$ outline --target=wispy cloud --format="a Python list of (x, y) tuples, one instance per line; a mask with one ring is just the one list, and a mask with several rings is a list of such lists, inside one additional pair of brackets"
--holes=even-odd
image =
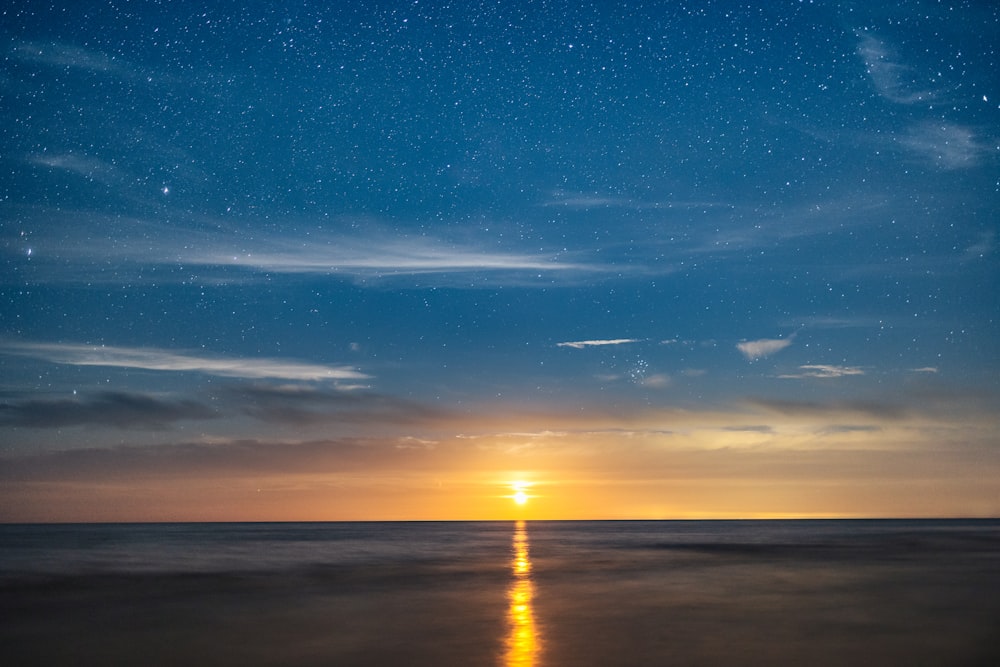
[(575, 349), (583, 349), (589, 347), (621, 345), (639, 342), (639, 339), (597, 339), (595, 340), (569, 341), (557, 343), (557, 347), (567, 347)]
[(645, 387), (655, 389), (663, 389), (672, 385), (673, 380), (668, 374), (659, 373), (641, 377), (638, 381), (638, 384)]
[(10, 53), (13, 58), (25, 62), (29, 62), (57, 68), (113, 75), (123, 78), (133, 78), (137, 75), (135, 70), (119, 58), (107, 55), (101, 52), (63, 43), (55, 42), (20, 41), (13, 44)]
[(602, 208), (609, 207), (621, 207), (630, 208), (634, 207), (633, 201), (627, 198), (586, 194), (557, 192), (549, 199), (541, 204), (547, 207), (562, 207), (576, 209)]
[(810, 378), (836, 378), (846, 376), (865, 375), (863, 369), (856, 367), (833, 365), (815, 364), (798, 366), (801, 372), (797, 373), (785, 374), (778, 375), (779, 378), (793, 379)]
[(720, 208), (733, 208), (732, 203), (703, 200), (683, 200), (645, 201), (614, 195), (608, 195), (557, 191), (552, 193), (551, 197), (541, 204), (546, 207), (560, 207), (572, 209), (615, 208), (621, 208), (637, 210), (660, 209), (697, 209)]
[(977, 166), (986, 149), (980, 143), (971, 129), (953, 123), (935, 122), (927, 121), (912, 126), (906, 134), (898, 138), (899, 144), (912, 153), (928, 162), (937, 168), (945, 170), (953, 170)]
[[(256, 234), (251, 237), (223, 221), (205, 220), (172, 227), (140, 219), (119, 220), (91, 216), (88, 225), (82, 225), (79, 216), (54, 215), (33, 235), (39, 250), (34, 258), (36, 280), (101, 282), (110, 279), (104, 268), (108, 261), (116, 261), (116, 279), (134, 273), (137, 281), (150, 274), (149, 267), (163, 267), (156, 273), (158, 282), (189, 279), (238, 281), (279, 274), (307, 276), (340, 276), (365, 285), (406, 278), (420, 277), (420, 283), (470, 288), (480, 284), (551, 285), (553, 280), (568, 282), (614, 274), (613, 265), (585, 260), (580, 253), (560, 249), (549, 252), (498, 248), (495, 243), (460, 242), (422, 236), (414, 237), (384, 229), (354, 234)], [(74, 156), (35, 159), (42, 164), (101, 180), (118, 177), (102, 163)]]
[[(840, 233), (849, 228), (863, 228), (871, 224), (872, 216), (887, 206), (887, 199), (883, 193), (853, 193), (835, 198), (815, 199), (765, 210), (755, 207), (742, 208), (742, 215), (729, 212), (713, 215), (712, 224), (690, 234), (685, 252), (719, 256), (736, 253), (741, 254), (752, 248), (761, 248), (768, 252), (773, 248), (806, 239)], [(748, 224), (748, 218), (752, 218), (752, 223)]]
[(996, 231), (987, 231), (980, 234), (977, 242), (966, 247), (964, 253), (966, 259), (980, 259), (988, 255), (993, 253), (996, 247)]
[(869, 33), (861, 32), (857, 51), (876, 90), (882, 97), (894, 103), (903, 104), (931, 103), (937, 100), (939, 95), (935, 90), (918, 87), (913, 80), (913, 70), (901, 62), (894, 50), (883, 40)]
[(880, 401), (873, 401), (861, 399), (846, 401), (832, 401), (826, 402), (789, 400), (765, 398), (755, 398), (747, 401), (751, 406), (763, 408), (768, 411), (791, 417), (830, 417), (849, 416), (859, 414), (871, 417), (894, 420), (905, 417), (909, 412), (905, 407)]
[(731, 432), (747, 432), (754, 433), (771, 434), (775, 432), (774, 426), (768, 425), (734, 425), (732, 426), (727, 426), (721, 427), (721, 430)]
[[(886, 100), (901, 105), (932, 104), (941, 102), (945, 91), (929, 73), (926, 77), (928, 85), (921, 85), (917, 80), (922, 76), (919, 72), (904, 64), (887, 42), (867, 32), (860, 32), (857, 52), (863, 61), (876, 92)], [(975, 166), (980, 162), (987, 149), (978, 139), (973, 129), (958, 124), (940, 121), (926, 121), (913, 124), (906, 133), (896, 138), (897, 143), (906, 150), (937, 168), (945, 170), (953, 170)]]
[(33, 164), (69, 172), (91, 180), (110, 185), (120, 185), (126, 182), (127, 178), (123, 172), (112, 164), (83, 154), (71, 153), (41, 153), (29, 156), (27, 161)]
[(115, 367), (177, 372), (195, 372), (219, 376), (252, 379), (281, 379), (305, 381), (333, 380), (355, 381), (367, 379), (371, 377), (351, 367), (308, 363), (280, 359), (211, 357), (180, 353), (154, 348), (141, 348), (63, 343), (29, 343), (0, 341), (0, 353), (35, 358), (55, 363), (79, 366)]
[(806, 315), (804, 316), (792, 317), (781, 322), (783, 326), (793, 327), (795, 326), (813, 329), (835, 329), (868, 328), (879, 325), (879, 318), (861, 315), (845, 316)]
[[(46, 151), (26, 155), (25, 160), (29, 164), (75, 175), (89, 182), (100, 184), (107, 187), (117, 196), (129, 201), (148, 206), (163, 205), (162, 192), (140, 173), (130, 172), (128, 168), (93, 156), (80, 151), (54, 152)], [(183, 180), (194, 180), (198, 170), (193, 167)], [(150, 228), (156, 227), (132, 220), (136, 224)], [(75, 244), (73, 250), (78, 250), (79, 246)], [(114, 238), (123, 238), (117, 233)], [(73, 214), (78, 219), (79, 214)]]
[(795, 338), (794, 334), (784, 339), (760, 339), (752, 341), (745, 341), (738, 343), (736, 347), (748, 360), (752, 361), (772, 355), (790, 346)]
[(883, 426), (867, 425), (845, 424), (836, 424), (823, 427), (817, 430), (817, 435), (851, 434), (849, 433), (873, 433), (883, 430)]
[(373, 277), (444, 273), (501, 272), (551, 272), (600, 270), (597, 266), (567, 261), (554, 253), (550, 255), (504, 252), (478, 247), (457, 245), (427, 239), (393, 238), (332, 238), (288, 245), (280, 240), (259, 241), (250, 246), (237, 246), (228, 251), (219, 247), (185, 253), (184, 260), (192, 264), (214, 266), (233, 266), (274, 273), (331, 274), (342, 273)]

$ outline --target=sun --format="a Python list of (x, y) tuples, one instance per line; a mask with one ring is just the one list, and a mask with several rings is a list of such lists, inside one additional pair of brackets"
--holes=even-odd
[(511, 497), (517, 505), (525, 505), (530, 497), (526, 491), (526, 488), (530, 485), (526, 482), (522, 481), (515, 481), (510, 484), (513, 491)]

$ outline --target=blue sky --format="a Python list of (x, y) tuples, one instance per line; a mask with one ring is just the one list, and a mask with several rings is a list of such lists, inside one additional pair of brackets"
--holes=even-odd
[[(297, 4), (6, 3), (0, 111), (0, 452), (7, 520), (121, 518), (121, 502), (135, 509), (126, 518), (479, 518), (504, 513), (488, 503), (493, 487), (517, 475), (538, 484), (538, 516), (577, 517), (571, 498), (602, 488), (602, 516), (997, 514), (998, 479), (998, 206), (1000, 199), (1000, 94), (996, 79), (1000, 14), (988, 3), (781, 2), (771, 3), (442, 3)], [(291, 494), (267, 507), (188, 489), (208, 509), (150, 512), (143, 492), (170, 508), (191, 476), (300, 489), (327, 509), (306, 513)], [(444, 474), (463, 481), (485, 509), (462, 513), (458, 498), (427, 501), (423, 490)], [(684, 483), (705, 493), (681, 497), (662, 468), (687, 471)], [(363, 465), (339, 458), (345, 443), (364, 450)], [(335, 495), (347, 479), (367, 505)], [(810, 462), (805, 471), (783, 463), (793, 450)], [(400, 461), (398, 452), (415, 442), (425, 454)], [(797, 489), (772, 498), (775, 482)], [(890, 503), (886, 484), (905, 485)]]

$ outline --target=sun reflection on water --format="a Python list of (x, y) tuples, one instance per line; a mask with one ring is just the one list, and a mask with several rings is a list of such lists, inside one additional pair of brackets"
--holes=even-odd
[(533, 667), (539, 664), (540, 639), (535, 620), (533, 606), (534, 584), (531, 578), (531, 565), (527, 532), (524, 520), (516, 522), (512, 546), (513, 556), (512, 563), (513, 581), (508, 591), (508, 621), (509, 629), (506, 642), (505, 667)]

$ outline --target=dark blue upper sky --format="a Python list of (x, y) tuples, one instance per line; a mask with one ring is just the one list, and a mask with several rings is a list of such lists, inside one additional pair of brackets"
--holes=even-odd
[[(6, 456), (108, 444), (164, 446), (256, 436), (280, 442), (324, 435), (396, 432), (413, 438), (462, 431), (443, 415), (555, 414), (560, 425), (587, 409), (630, 415), (658, 410), (717, 411), (756, 423), (773, 414), (855, 411), (851, 415), (951, 414), (957, 405), (987, 416), (996, 409), (1000, 373), (997, 233), (1000, 204), (1000, 12), (991, 2), (427, 2), (350, 3), (6, 2), (0, 15), (3, 55), (0, 65), (0, 439)], [(997, 444), (992, 425), (975, 440)]]

